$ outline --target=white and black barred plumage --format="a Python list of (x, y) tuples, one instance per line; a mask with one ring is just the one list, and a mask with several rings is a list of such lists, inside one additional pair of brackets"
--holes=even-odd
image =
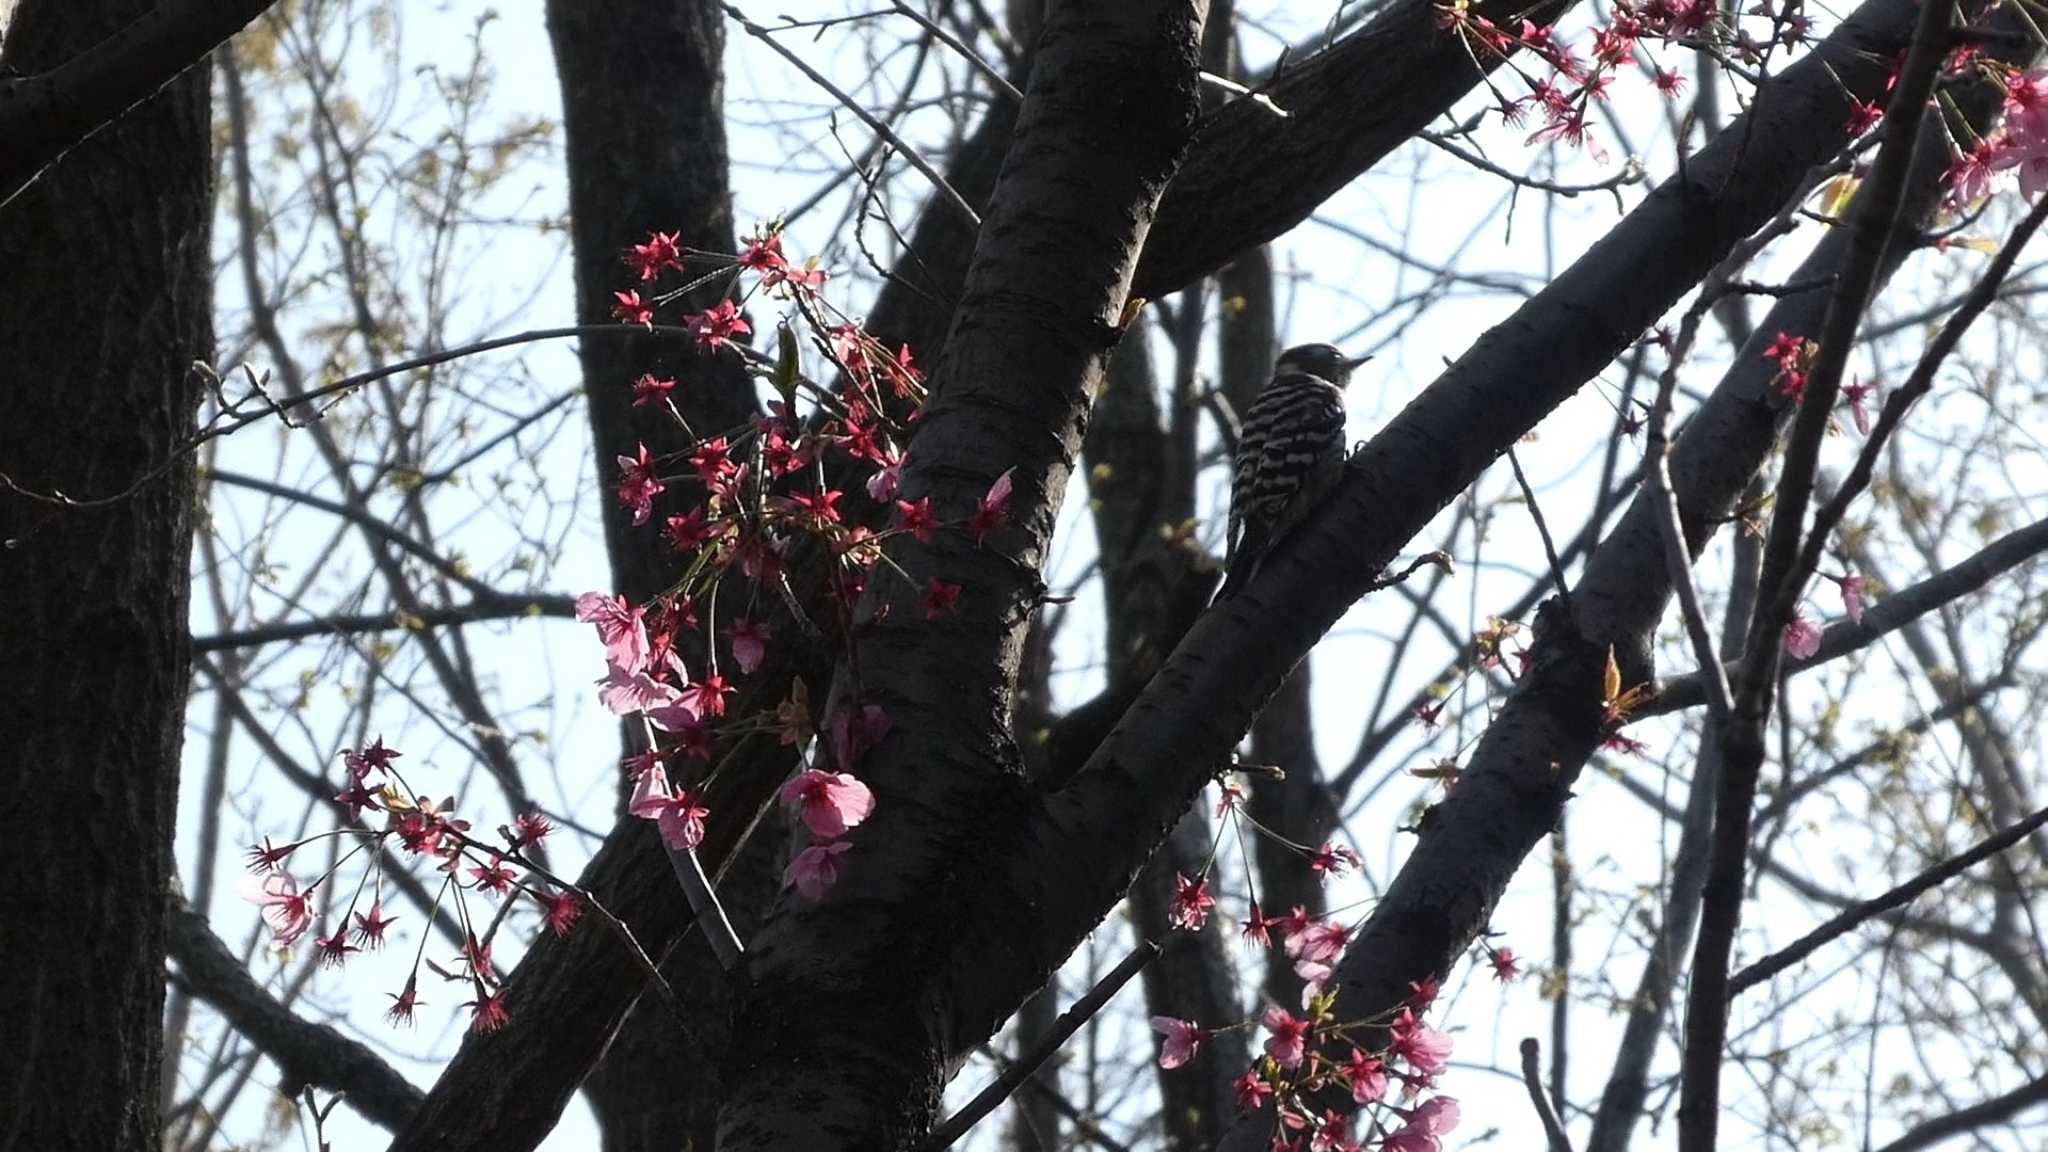
[(1242, 416), (1234, 462), (1227, 553), (1229, 570), (1218, 598), (1230, 595), (1255, 573), (1263, 556), (1332, 488), (1342, 473), (1346, 446), (1343, 388), (1353, 367), (1367, 358), (1350, 359), (1330, 344), (1311, 344), (1288, 349), (1279, 359), (1274, 376)]

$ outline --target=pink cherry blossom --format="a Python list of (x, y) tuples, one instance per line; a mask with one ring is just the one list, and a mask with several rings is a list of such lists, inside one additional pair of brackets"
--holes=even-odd
[(1175, 877), (1175, 891), (1170, 912), (1169, 921), (1174, 928), (1189, 931), (1199, 931), (1205, 923), (1209, 913), (1216, 903), (1208, 891), (1206, 879), (1190, 880), (1182, 874)]
[(1292, 958), (1311, 963), (1327, 963), (1339, 958), (1348, 937), (1348, 930), (1341, 925), (1324, 920), (1309, 920), (1298, 929), (1288, 931), (1285, 938), (1285, 951)]
[(680, 697), (680, 691), (673, 686), (656, 680), (646, 671), (624, 672), (615, 665), (608, 669), (607, 675), (596, 682), (599, 686), (598, 699), (608, 710), (618, 715), (628, 715), (655, 710), (675, 703)]
[(1866, 606), (1867, 584), (1866, 578), (1852, 574), (1841, 576), (1837, 582), (1843, 600), (1846, 614), (1852, 623), (1861, 624)]
[(302, 893), (292, 875), (279, 872), (261, 877), (250, 897), (259, 905), (262, 917), (274, 933), (273, 945), (280, 949), (288, 947), (304, 933), (311, 923), (311, 890)]
[(617, 488), (617, 496), (621, 504), (633, 513), (633, 524), (638, 525), (645, 523), (651, 513), (653, 499), (666, 489), (659, 477), (656, 465), (644, 444), (639, 444), (633, 456), (619, 455), (615, 458), (620, 470)]
[(651, 648), (644, 620), (644, 606), (631, 605), (625, 597), (591, 592), (579, 597), (575, 604), (575, 619), (594, 625), (604, 646), (607, 660), (614, 668), (630, 673), (647, 669)]
[(1440, 990), (1440, 982), (1436, 975), (1432, 974), (1420, 982), (1410, 982), (1411, 993), (1404, 1002), (1405, 1006), (1417, 1013), (1426, 1012), (1433, 1004)]
[(879, 503), (894, 500), (899, 489), (902, 470), (908, 459), (907, 455), (896, 459), (879, 469), (866, 480), (866, 489), (870, 497)]
[(782, 804), (798, 812), (813, 835), (822, 839), (835, 839), (862, 823), (872, 812), (874, 805), (873, 794), (865, 784), (850, 775), (810, 769), (799, 774), (784, 785), (780, 793)]
[(744, 619), (735, 621), (726, 631), (733, 657), (743, 674), (752, 674), (758, 667), (765, 655), (767, 642), (772, 638), (768, 625)]
[(1804, 660), (1813, 657), (1819, 650), (1822, 638), (1822, 630), (1819, 624), (1801, 614), (1796, 614), (1783, 630), (1783, 647), (1785, 654), (1796, 660)]
[(702, 721), (695, 707), (677, 693), (676, 698), (669, 702), (647, 710), (647, 716), (657, 729), (671, 733), (691, 733), (703, 730)]
[(1514, 980), (1520, 973), (1518, 960), (1511, 948), (1500, 948), (1491, 953), (1489, 959), (1495, 978), (1500, 982), (1504, 983)]
[(713, 353), (736, 337), (750, 335), (750, 325), (740, 316), (736, 304), (727, 298), (706, 311), (686, 318), (685, 324), (695, 339), (700, 350)]
[(794, 886), (804, 898), (814, 901), (821, 899), (824, 893), (836, 884), (841, 866), (840, 859), (852, 846), (848, 840), (837, 840), (809, 846), (797, 855), (786, 870), (783, 883), (785, 887)]
[(651, 374), (642, 374), (632, 382), (633, 408), (663, 402), (676, 385), (676, 380), (657, 378)]
[(1153, 1016), (1150, 1021), (1152, 1030), (1165, 1037), (1158, 1060), (1159, 1068), (1170, 1070), (1184, 1066), (1197, 1054), (1207, 1035), (1207, 1031), (1194, 1022), (1167, 1016)]
[(1868, 436), (1870, 432), (1870, 418), (1866, 403), (1867, 399), (1874, 393), (1876, 385), (1864, 383), (1853, 383), (1843, 387), (1841, 391), (1845, 402), (1849, 405), (1853, 421), (1860, 435)]
[(1350, 1084), (1354, 1102), (1360, 1106), (1378, 1102), (1385, 1097), (1389, 1084), (1389, 1077), (1383, 1062), (1359, 1049), (1354, 1048), (1348, 1061), (1341, 1069), (1343, 1079)]
[(848, 772), (865, 751), (877, 745), (891, 730), (893, 722), (879, 705), (864, 705), (857, 714), (849, 709), (842, 709), (835, 713), (830, 724), (830, 735), (836, 766), (843, 772)]
[(1014, 468), (1007, 470), (996, 479), (979, 502), (969, 521), (968, 529), (979, 544), (988, 533), (1006, 522), (1008, 504), (1013, 492), (1013, 480)]
[(1300, 1065), (1305, 1055), (1305, 1045), (1311, 1026), (1310, 1021), (1296, 1018), (1284, 1009), (1274, 1005), (1267, 1009), (1262, 1018), (1262, 1024), (1271, 1034), (1264, 1044), (1264, 1051), (1282, 1068), (1292, 1069)]
[(1412, 1070), (1423, 1076), (1435, 1076), (1445, 1068), (1453, 1043), (1452, 1038), (1421, 1023), (1410, 1009), (1404, 1008), (1393, 1021), (1387, 1050), (1390, 1055), (1407, 1063)]
[(1407, 1124), (1387, 1137), (1381, 1148), (1390, 1152), (1440, 1152), (1442, 1135), (1456, 1128), (1460, 1120), (1460, 1109), (1455, 1099), (1439, 1096), (1426, 1101), (1407, 1113)]
[(673, 790), (665, 770), (658, 765), (637, 776), (628, 808), (634, 816), (655, 821), (665, 843), (677, 852), (693, 850), (703, 841), (704, 821), (709, 813), (689, 790)]
[(1256, 1110), (1262, 1106), (1266, 1098), (1274, 1094), (1271, 1086), (1255, 1069), (1246, 1072), (1232, 1082), (1234, 1099), (1239, 1109), (1247, 1111)]

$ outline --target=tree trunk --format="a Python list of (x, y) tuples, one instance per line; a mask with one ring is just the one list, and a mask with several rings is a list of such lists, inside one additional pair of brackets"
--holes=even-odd
[[(614, 292), (632, 285), (620, 254), (655, 231), (675, 232), (687, 248), (735, 252), (722, 90), (723, 12), (709, 0), (639, 0), (596, 6), (571, 0), (552, 0), (546, 14), (562, 90), (579, 324), (610, 323)], [(670, 584), (680, 567), (653, 523), (637, 527), (612, 494), (618, 475), (617, 459), (643, 443), (656, 455), (688, 448), (688, 437), (662, 406), (632, 407), (631, 382), (644, 372), (679, 381), (671, 397), (692, 427), (709, 436), (744, 423), (757, 410), (751, 382), (737, 356), (701, 356), (686, 345), (649, 338), (598, 337), (579, 346), (613, 589), (641, 604)], [(712, 1144), (725, 1020), (730, 1009), (727, 981), (700, 933), (677, 943), (662, 968), (694, 1026), (696, 1044), (685, 1041), (667, 1012), (650, 999), (628, 1014), (585, 1086), (608, 1152), (642, 1152)], [(773, 893), (779, 836), (758, 836), (741, 855), (721, 895), (741, 932), (750, 932)], [(697, 311), (716, 301), (723, 284), (700, 287), (682, 306)], [(682, 906), (684, 894), (674, 885), (668, 898)]]
[[(189, 658), (186, 618), (194, 468), (180, 446), (190, 436), (202, 382), (192, 364), (212, 361), (210, 227), (212, 221), (208, 67), (192, 68), (112, 126), (79, 145), (0, 211), (0, 466), (11, 483), (0, 499), (0, 712), (8, 746), (0, 872), (8, 878), (0, 943), (0, 1012), (11, 1037), (0, 1053), (0, 1148), (157, 1151), (164, 977), (164, 921)], [(9, 23), (0, 72), (39, 73), (77, 55), (152, 7), (146, 0), (25, 0)], [(44, 495), (115, 499), (81, 508), (22, 495), (15, 487)]]

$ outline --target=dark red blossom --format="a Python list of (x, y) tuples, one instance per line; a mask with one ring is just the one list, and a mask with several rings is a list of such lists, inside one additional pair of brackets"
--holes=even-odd
[(927, 585), (920, 601), (927, 620), (935, 620), (951, 614), (955, 611), (963, 589), (960, 585), (945, 583), (934, 577), (928, 579)]
[(695, 339), (700, 350), (711, 353), (740, 337), (751, 334), (751, 327), (740, 315), (735, 303), (727, 298), (703, 312), (685, 318), (685, 325)]
[(653, 317), (652, 305), (642, 300), (637, 290), (614, 291), (613, 318), (622, 323), (637, 324), (651, 328)]
[(679, 242), (679, 233), (664, 233), (658, 231), (651, 233), (647, 242), (629, 247), (623, 258), (628, 267), (632, 268), (642, 284), (653, 281), (666, 269), (683, 270), (682, 254)]

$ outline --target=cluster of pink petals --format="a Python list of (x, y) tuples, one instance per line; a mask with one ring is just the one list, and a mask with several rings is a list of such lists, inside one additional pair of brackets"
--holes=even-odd
[(1389, 1055), (1406, 1063), (1413, 1072), (1424, 1078), (1433, 1078), (1444, 1070), (1454, 1042), (1448, 1034), (1434, 1030), (1422, 1023), (1413, 1010), (1404, 1007), (1392, 1023), (1387, 1051)]
[(311, 924), (311, 889), (301, 893), (295, 879), (287, 873), (275, 873), (259, 877), (251, 897), (260, 907), (262, 917), (273, 932), (273, 946), (279, 949), (287, 948), (301, 936)]
[(1382, 1144), (1384, 1152), (1441, 1152), (1441, 1137), (1457, 1127), (1461, 1117), (1457, 1101), (1453, 1098), (1438, 1096), (1425, 1101), (1405, 1113), (1406, 1121), (1403, 1127), (1390, 1134)]
[(843, 837), (870, 816), (876, 803), (872, 791), (849, 772), (862, 753), (885, 737), (893, 725), (885, 711), (874, 704), (858, 709), (840, 709), (830, 723), (830, 742), (840, 771), (829, 772), (814, 768), (805, 770), (786, 783), (780, 793), (781, 802), (800, 818), (815, 841), (798, 853), (785, 871), (784, 883), (808, 900), (819, 900), (837, 881), (842, 865), (841, 859), (852, 846)]
[(692, 851), (701, 844), (705, 829), (704, 822), (709, 813), (690, 790), (674, 788), (660, 762), (655, 762), (636, 777), (629, 803), (629, 811), (638, 818), (654, 820), (665, 843), (675, 851)]
[(1783, 631), (1783, 649), (1785, 654), (1795, 660), (1805, 660), (1814, 656), (1820, 649), (1822, 638), (1822, 628), (1818, 623), (1802, 614), (1796, 613), (1791, 621), (1786, 624)]
[(1169, 922), (1173, 928), (1185, 931), (1200, 931), (1216, 902), (1209, 892), (1206, 877), (1190, 880), (1184, 875), (1176, 874), (1174, 894), (1169, 914)]
[(1989, 195), (1995, 172), (2017, 169), (2020, 193), (2029, 202), (2035, 201), (2048, 186), (2048, 72), (2036, 71), (2008, 77), (2003, 131), (1980, 140), (1954, 157), (1946, 176), (1950, 206), (1962, 208)]

